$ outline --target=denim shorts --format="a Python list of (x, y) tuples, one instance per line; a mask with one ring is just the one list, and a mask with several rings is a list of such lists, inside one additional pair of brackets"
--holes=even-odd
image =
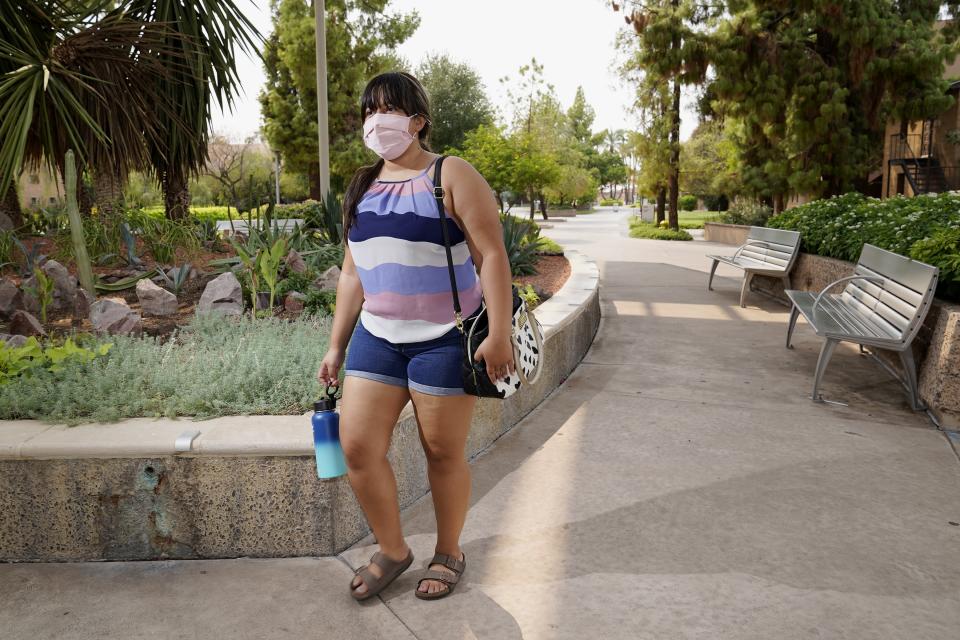
[(393, 343), (370, 333), (358, 319), (347, 349), (344, 374), (408, 388), (425, 394), (439, 396), (464, 395), (462, 376), (462, 352), (460, 331), (455, 327), (441, 337), (425, 341), (409, 343)]

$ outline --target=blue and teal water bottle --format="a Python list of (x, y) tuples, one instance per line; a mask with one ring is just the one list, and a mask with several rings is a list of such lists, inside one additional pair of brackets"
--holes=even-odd
[(319, 478), (324, 479), (339, 477), (347, 473), (346, 465), (339, 437), (339, 414), (335, 411), (336, 405), (336, 397), (330, 394), (328, 385), (325, 398), (314, 403), (315, 411), (311, 418), (314, 440), (317, 471)]

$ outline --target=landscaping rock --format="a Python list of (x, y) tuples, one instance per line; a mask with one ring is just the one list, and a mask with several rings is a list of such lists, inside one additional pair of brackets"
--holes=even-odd
[(285, 259), (285, 263), (292, 273), (303, 273), (307, 271), (308, 267), (301, 255), (295, 250), (291, 249)]
[(336, 290), (338, 282), (341, 272), (340, 268), (336, 266), (332, 266), (317, 278), (313, 283), (316, 288), (323, 290)]
[(284, 299), (284, 307), (287, 312), (298, 312), (303, 311), (305, 304), (306, 296), (298, 291), (290, 291)]
[(0, 334), (0, 343), (3, 343), (7, 347), (14, 348), (19, 347), (26, 343), (27, 337), (22, 335)]
[(90, 320), (96, 333), (108, 333), (114, 335), (132, 335), (139, 334), (142, 330), (141, 315), (130, 308), (123, 299), (116, 298), (99, 299), (91, 305), (90, 314)]
[(80, 286), (77, 291), (74, 303), (74, 316), (77, 318), (81, 318), (88, 317), (92, 304), (98, 299), (94, 295), (88, 292)]
[(0, 316), (8, 320), (16, 310), (23, 309), (23, 297), (19, 288), (10, 280), (4, 278), (0, 280)]
[(42, 267), (44, 272), (54, 283), (53, 298), (52, 307), (59, 310), (73, 308), (78, 284), (77, 278), (71, 274), (65, 267), (55, 260), (48, 260)]
[(147, 279), (141, 279), (136, 286), (136, 291), (143, 315), (158, 316), (167, 316), (176, 314), (178, 310), (178, 301), (176, 295), (169, 291), (160, 287)]
[(11, 231), (15, 228), (12, 220), (7, 214), (0, 212), (0, 230), (7, 231)]
[(40, 322), (35, 316), (23, 310), (18, 310), (13, 313), (11, 317), (9, 330), (11, 334), (26, 336), (47, 335)]
[(242, 291), (240, 282), (232, 272), (226, 272), (212, 280), (206, 285), (196, 308), (196, 314), (217, 313), (225, 315), (241, 315), (243, 311)]

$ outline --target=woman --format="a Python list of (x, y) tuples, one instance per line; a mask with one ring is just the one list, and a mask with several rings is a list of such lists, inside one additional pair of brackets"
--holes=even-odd
[(412, 75), (388, 72), (370, 80), (360, 101), (364, 143), (382, 158), (375, 164), (357, 171), (344, 197), (344, 233), (347, 245), (339, 283), (329, 348), (317, 373), (321, 383), (335, 382), (349, 340), (340, 414), (340, 435), (351, 485), (380, 546), (369, 564), (360, 569), (349, 587), (358, 601), (376, 595), (412, 563), (413, 556), (402, 535), (395, 477), (386, 457), (394, 424), (408, 400), (412, 400), (427, 464), (437, 523), (436, 554), (416, 589), (416, 597), (433, 600), (451, 594), (466, 565), (459, 543), (470, 497), (470, 471), (465, 459), (465, 444), (476, 399), (462, 390), (460, 333), (455, 320), (446, 258), (433, 186), (441, 185), (463, 318), (479, 308), (482, 290), (490, 319), (489, 337), (475, 350), (493, 380), (515, 372), (510, 336), (511, 276), (495, 199), (488, 184), (470, 164), (455, 156), (443, 160), (440, 185), (432, 183), (438, 155), (430, 152), (426, 143), (431, 126), (426, 91)]

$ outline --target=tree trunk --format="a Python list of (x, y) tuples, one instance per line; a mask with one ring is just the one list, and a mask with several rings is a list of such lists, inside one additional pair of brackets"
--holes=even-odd
[(322, 186), (320, 177), (319, 164), (310, 163), (308, 171), (308, 177), (310, 198), (319, 202), (323, 200)]
[(535, 216), (535, 199), (534, 194), (531, 189), (529, 192), (529, 220), (532, 222)]
[(667, 196), (666, 188), (658, 187), (656, 203), (656, 223), (659, 227), (660, 223), (665, 220), (665, 212)]
[(92, 210), (95, 203), (95, 199), (93, 189), (87, 187), (83, 178), (83, 171), (78, 172), (77, 195), (79, 209), (81, 216), (88, 217), (92, 216)]
[(112, 171), (94, 172), (94, 186), (95, 198), (100, 216), (105, 217), (111, 217), (121, 214), (123, 210), (123, 190), (124, 180)]
[(4, 191), (0, 200), (0, 214), (6, 214), (10, 219), (15, 230), (24, 224), (18, 194), (16, 181), (11, 181), (6, 190)]
[(540, 201), (540, 209), (543, 220), (548, 220), (548, 217), (546, 209), (546, 199), (542, 193), (539, 195)]
[(501, 213), (506, 213), (504, 203), (502, 197), (500, 193), (494, 190), (495, 199), (497, 200), (499, 208)]
[(183, 220), (189, 217), (190, 196), (187, 177), (178, 171), (168, 171), (163, 186), (164, 190), (165, 210), (167, 218), (173, 220)]
[[(673, 105), (670, 138), (671, 154), (668, 180), (669, 192), (669, 228), (679, 231), (679, 215), (678, 204), (679, 196), (680, 128), (680, 111), (681, 89), (679, 78), (675, 76), (673, 90)], [(674, 37), (674, 48), (679, 48), (679, 37)]]
[(784, 211), (785, 207), (785, 195), (781, 193), (777, 194), (773, 197), (773, 212), (775, 215), (780, 213)]

